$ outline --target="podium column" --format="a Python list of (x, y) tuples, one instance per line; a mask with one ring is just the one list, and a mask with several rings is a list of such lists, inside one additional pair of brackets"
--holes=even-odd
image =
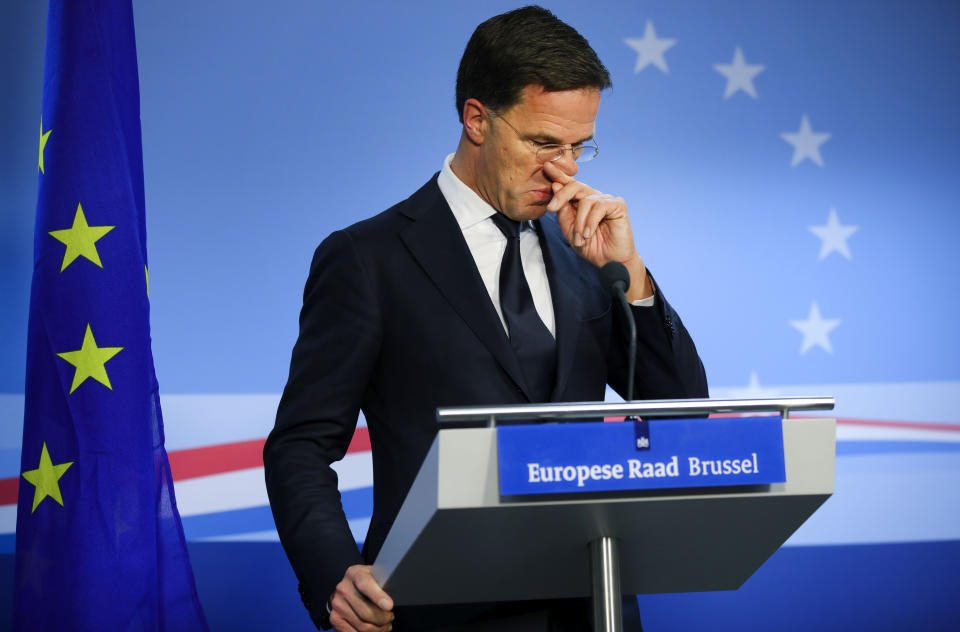
[(619, 542), (615, 537), (603, 536), (590, 542), (590, 551), (592, 588), (593, 632), (622, 632), (622, 601), (620, 577)]

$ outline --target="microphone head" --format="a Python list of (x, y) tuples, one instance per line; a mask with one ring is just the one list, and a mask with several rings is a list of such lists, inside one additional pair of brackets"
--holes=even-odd
[(620, 262), (612, 261), (600, 268), (598, 274), (601, 285), (610, 293), (615, 293), (618, 288), (625, 292), (630, 283), (630, 276), (628, 271), (624, 265)]

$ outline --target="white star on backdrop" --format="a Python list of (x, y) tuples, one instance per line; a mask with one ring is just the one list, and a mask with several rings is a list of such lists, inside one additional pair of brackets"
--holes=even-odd
[(826, 225), (820, 226), (809, 226), (807, 229), (822, 240), (819, 256), (819, 260), (823, 260), (833, 252), (838, 252), (850, 261), (852, 257), (847, 241), (860, 227), (856, 225), (841, 225), (835, 209), (831, 207)]
[[(749, 384), (745, 387), (741, 387), (731, 388), (726, 390), (727, 396), (734, 399), (764, 399), (777, 397), (781, 396), (778, 391), (760, 385), (758, 375), (755, 370), (751, 370), (749, 377)], [(770, 415), (770, 412), (755, 412), (753, 413), (741, 413), (740, 416), (747, 417), (765, 417)]]
[(841, 319), (826, 319), (822, 318), (816, 301), (812, 301), (809, 314), (807, 320), (792, 320), (788, 323), (803, 334), (803, 341), (800, 353), (804, 354), (814, 346), (819, 346), (829, 353), (833, 353), (832, 346), (829, 339), (829, 333), (841, 323)]
[(820, 167), (824, 166), (819, 150), (820, 145), (830, 139), (831, 133), (817, 133), (813, 132), (806, 114), (803, 114), (800, 128), (797, 133), (782, 133), (781, 137), (786, 141), (794, 146), (794, 151), (791, 166), (794, 167), (804, 160), (808, 158)]
[(765, 69), (765, 65), (755, 65), (747, 64), (744, 58), (741, 47), (737, 46), (734, 53), (734, 58), (730, 64), (714, 64), (714, 69), (726, 77), (727, 81), (724, 98), (728, 99), (740, 89), (756, 100), (757, 94), (753, 82), (754, 78)]
[(645, 69), (651, 63), (665, 73), (669, 73), (667, 64), (664, 58), (664, 52), (676, 44), (676, 39), (658, 39), (651, 20), (647, 20), (644, 34), (642, 39), (630, 38), (624, 38), (624, 43), (635, 50), (639, 54), (633, 72), (638, 73)]

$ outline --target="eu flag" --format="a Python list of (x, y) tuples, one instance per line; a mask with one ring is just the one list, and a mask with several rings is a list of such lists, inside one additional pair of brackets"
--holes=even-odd
[(138, 75), (131, 0), (50, 0), (38, 164), (39, 187), (29, 321), (24, 424), (17, 519), (14, 629), (18, 630), (185, 631), (208, 629), (197, 596), (173, 491), (151, 352)]

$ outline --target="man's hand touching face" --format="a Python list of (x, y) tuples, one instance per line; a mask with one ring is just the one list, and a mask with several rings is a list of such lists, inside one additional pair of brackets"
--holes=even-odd
[(653, 292), (641, 256), (637, 253), (626, 204), (623, 198), (602, 193), (575, 179), (562, 170), (557, 163), (548, 162), (543, 164), (543, 172), (552, 182), (553, 197), (547, 206), (547, 210), (556, 213), (563, 234), (578, 254), (598, 268), (612, 261), (623, 263), (631, 274), (631, 284), (626, 297), (632, 301), (650, 296)]

